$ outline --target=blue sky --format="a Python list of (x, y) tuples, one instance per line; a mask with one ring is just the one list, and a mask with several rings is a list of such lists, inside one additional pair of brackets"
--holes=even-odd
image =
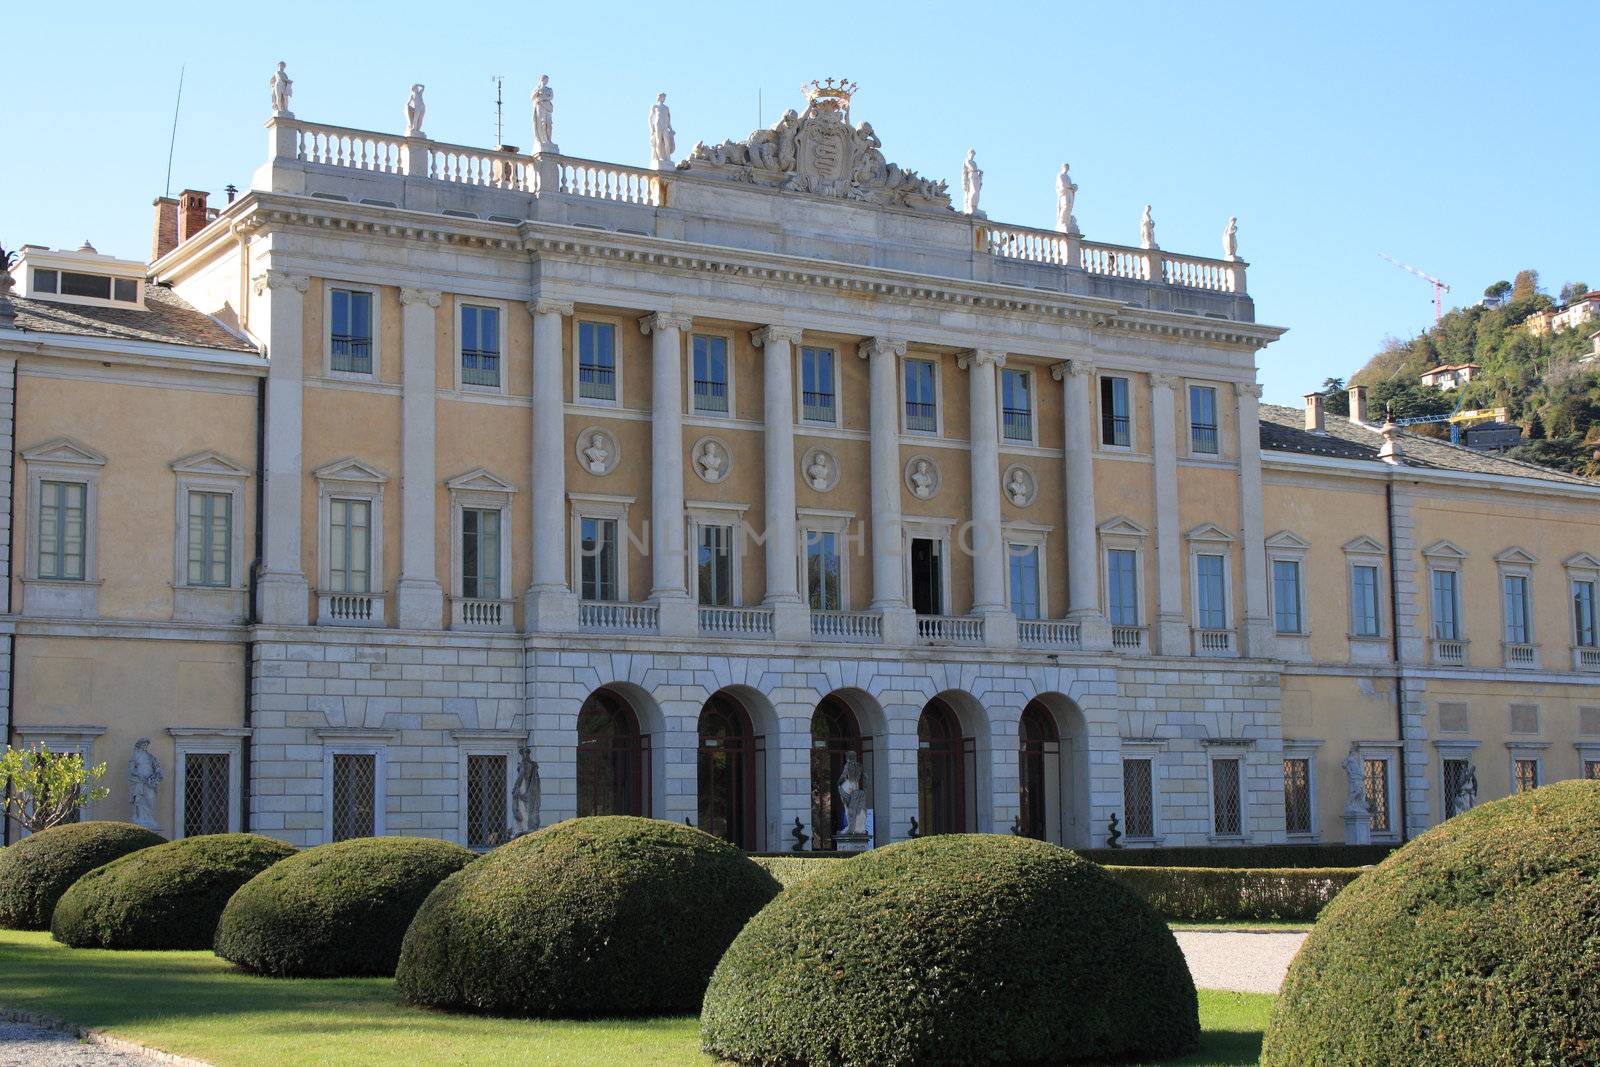
[(644, 164), (647, 109), (657, 91), (668, 91), (681, 146), (742, 136), (756, 125), (759, 93), (770, 124), (809, 78), (844, 74), (861, 82), (853, 117), (873, 122), (890, 159), (957, 185), (963, 152), (973, 146), (986, 173), (983, 205), (993, 219), (1050, 227), (1055, 169), (1067, 160), (1080, 187), (1076, 213), (1089, 239), (1136, 244), (1141, 206), (1153, 202), (1159, 243), (1171, 250), (1216, 256), (1225, 219), (1236, 213), (1259, 319), (1292, 330), (1258, 357), (1268, 401), (1293, 403), (1325, 377), (1353, 372), (1391, 335), (1412, 336), (1432, 321), (1431, 287), (1380, 259), (1382, 250), (1450, 282), (1449, 301), (1471, 302), (1488, 283), (1534, 266), (1548, 291), (1578, 278), (1600, 285), (1600, 137), (1593, 132), (1597, 70), (1592, 9), (1581, 3), (1429, 4), (762, 4), (316, 4), (285, 1), (252, 5), (6, 4), (8, 95), (0, 114), (0, 243), (76, 247), (86, 236), (107, 254), (147, 255), (152, 197), (162, 193), (179, 63), (187, 63), (171, 188), (244, 186), (265, 155), (266, 82), (277, 59), (288, 61), (298, 118), (397, 132), (409, 83), (427, 84), (427, 131), (433, 138), (483, 146), (494, 141), (493, 74), (506, 76), (508, 142), (529, 144), (527, 91), (547, 71), (557, 92), (556, 135), (566, 153)]

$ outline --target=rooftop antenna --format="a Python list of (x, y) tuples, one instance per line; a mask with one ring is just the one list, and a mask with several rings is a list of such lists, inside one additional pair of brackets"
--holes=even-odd
[(175, 142), (184, 77), (186, 65), (180, 65), (180, 75), (175, 104), (171, 135), (169, 143), (169, 153), (164, 196), (170, 198), (170, 191), (172, 166), (175, 149)]
[(503, 132), (503, 76), (498, 74), (490, 76), (496, 85), (496, 129), (495, 144), (498, 146), (504, 143)]

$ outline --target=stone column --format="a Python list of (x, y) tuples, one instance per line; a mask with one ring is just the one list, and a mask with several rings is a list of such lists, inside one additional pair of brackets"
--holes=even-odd
[(650, 597), (660, 610), (660, 630), (663, 635), (690, 635), (698, 632), (698, 614), (687, 588), (685, 540), (682, 369), (682, 333), (691, 327), (691, 315), (660, 311), (639, 319), (641, 331), (652, 338), (651, 528), (652, 586)]
[(1016, 647), (1018, 623), (1006, 603), (1006, 552), (1001, 523), (997, 376), (1007, 357), (1001, 352), (979, 349), (958, 357), (958, 367), (969, 371), (970, 466), (972, 531), (969, 541), (973, 554), (974, 614), (984, 618), (985, 644), (994, 647)]
[(796, 531), (796, 461), (794, 447), (793, 347), (801, 342), (802, 330), (771, 324), (752, 333), (752, 343), (764, 350), (764, 517), (766, 597), (763, 603), (773, 611), (775, 635), (781, 640), (804, 640), (810, 637), (808, 605), (799, 588)]
[(871, 522), (873, 599), (869, 609), (881, 615), (884, 644), (910, 644), (915, 634), (915, 617), (905, 598), (902, 558), (901, 494), (902, 486), (899, 439), (898, 359), (906, 352), (906, 342), (877, 336), (858, 345), (858, 356), (869, 361)]
[(1085, 360), (1075, 359), (1052, 365), (1051, 375), (1064, 383), (1063, 415), (1066, 488), (1066, 544), (1068, 575), (1068, 601), (1067, 618), (1079, 622), (1082, 647), (1087, 650), (1106, 650), (1110, 648), (1110, 627), (1101, 605), (1093, 460), (1095, 434), (1091, 398), (1096, 367)]
[(533, 320), (531, 443), (531, 584), (524, 598), (524, 623), (529, 632), (570, 632), (578, 628), (578, 599), (571, 588), (567, 556), (568, 514), (565, 477), (567, 465), (564, 401), (566, 376), (563, 352), (563, 318), (573, 313), (573, 303), (541, 298), (526, 304)]
[(1236, 387), (1240, 484), (1241, 543), (1244, 586), (1244, 615), (1240, 634), (1242, 655), (1257, 657), (1274, 656), (1274, 635), (1268, 603), (1268, 576), (1264, 540), (1264, 512), (1258, 406), (1262, 388), (1258, 383), (1242, 383)]
[(442, 300), (440, 291), (404, 288), (399, 292), (402, 306), (402, 504), (401, 574), (395, 590), (398, 627), (409, 629), (441, 629), (443, 625), (443, 594), (436, 565), (436, 314)]
[(257, 617), (265, 624), (306, 625), (309, 617), (309, 585), (302, 570), (301, 527), (303, 505), (302, 458), (304, 296), (309, 286), (309, 277), (271, 269), (253, 280), (258, 303), (252, 319), (267, 323), (266, 337), (269, 365), (266, 386), (263, 542), (260, 548), (261, 565), (257, 585)]
[(1157, 587), (1157, 616), (1154, 631), (1154, 650), (1164, 655), (1184, 656), (1190, 654), (1190, 632), (1183, 610), (1184, 569), (1178, 495), (1176, 420), (1174, 390), (1179, 382), (1174, 376), (1153, 373), (1150, 377), (1152, 400), (1152, 437), (1156, 518)]

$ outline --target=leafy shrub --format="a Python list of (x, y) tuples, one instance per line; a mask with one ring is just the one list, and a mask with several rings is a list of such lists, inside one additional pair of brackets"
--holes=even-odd
[(69, 888), (56, 906), (50, 929), (55, 939), (71, 946), (124, 949), (211, 949), (218, 920), (229, 898), (246, 882), (273, 864), (295, 853), (295, 848), (277, 840), (253, 834), (235, 833), (191, 837), (135, 851), (86, 874)]
[(1334, 896), (1364, 872), (1357, 868), (1280, 868), (1106, 867), (1118, 882), (1137, 893), (1167, 920), (1313, 920)]
[(1355, 845), (1331, 843), (1237, 846), (1221, 847), (1191, 846), (1109, 849), (1103, 848), (1076, 850), (1087, 859), (1104, 865), (1245, 868), (1349, 868), (1378, 864), (1397, 847), (1389, 844)]
[(396, 975), (403, 996), (419, 1005), (504, 1014), (572, 1017), (697, 1011), (706, 983), (723, 952), (747, 920), (780, 891), (778, 883), (731, 844), (686, 825), (634, 817), (608, 816), (571, 820), (514, 840), (446, 879), (427, 899), (406, 934)]
[(162, 843), (166, 838), (128, 822), (92, 821), (62, 825), (33, 834), (0, 853), (0, 927), (23, 929), (48, 929), (52, 912), (63, 893), (84, 874), (131, 852)]
[(1261, 1062), (1268, 1065), (1387, 1063), (1417, 1065), (1595, 1062), (1600, 1030), (1600, 839), (1600, 782), (1568, 781), (1500, 800), (1458, 815), (1417, 838), (1349, 887), (1328, 906), (1293, 963), (1271, 1017)]
[(833, 864), (849, 858), (849, 854), (824, 852), (808, 854), (769, 855), (756, 855), (750, 857), (777, 880), (782, 887), (788, 888), (814, 875), (830, 868)]
[(995, 835), (941, 835), (891, 845), (837, 863), (818, 863), (819, 871), (787, 890), (746, 926), (726, 953), (706, 992), (700, 1028), (704, 1050), (739, 1063), (865, 1065), (1030, 1063), (1151, 1058), (1184, 1053), (1198, 1045), (1198, 998), (1176, 939), (1150, 907), (1099, 867), (1062, 848), (1030, 839)]
[(408, 837), (353, 839), (316, 847), (293, 855), (259, 873), (233, 895), (221, 915), (215, 938), (216, 954), (253, 972), (279, 977), (384, 976), (393, 975), (405, 931), (425, 898), (443, 879), (477, 858), (473, 852), (446, 841)]

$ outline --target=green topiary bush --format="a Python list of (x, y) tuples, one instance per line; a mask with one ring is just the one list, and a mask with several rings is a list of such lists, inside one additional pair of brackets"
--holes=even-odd
[(92, 821), (62, 825), (33, 834), (0, 853), (0, 927), (39, 930), (48, 929), (55, 904), (71, 885), (88, 872), (128, 853), (163, 843), (166, 838), (128, 822)]
[(1171, 932), (1148, 905), (1094, 864), (1052, 844), (1004, 835), (944, 835), (904, 842), (833, 863), (788, 889), (744, 928), (718, 966), (703, 1001), (701, 1035), (705, 1051), (737, 1062), (775, 1066), (1048, 1063), (1152, 1058), (1184, 1053), (1198, 1046), (1198, 998), (1183, 956)]
[(124, 856), (83, 876), (67, 890), (56, 906), (50, 928), (55, 939), (73, 947), (128, 949), (210, 949), (220, 915), (229, 898), (245, 883), (265, 869), (296, 852), (292, 846), (262, 835), (238, 833), (196, 836), (150, 847)]
[(403, 997), (419, 1005), (502, 1014), (569, 1017), (693, 1012), (699, 1008), (706, 983), (722, 954), (744, 923), (780, 891), (777, 882), (734, 846), (699, 830), (669, 822), (622, 816), (570, 820), (505, 844), (441, 883), (419, 911), (405, 937), (396, 976)]
[(1600, 1054), (1600, 814), (1600, 782), (1568, 781), (1483, 805), (1429, 830), (1347, 888), (1328, 906), (1294, 961), (1275, 1006), (1265, 1039), (1263, 1065), (1340, 1064), (1474, 1065), (1512, 1063), (1593, 1063)]
[(408, 837), (356, 838), (305, 850), (267, 868), (240, 888), (228, 902), (216, 929), (215, 954), (256, 973), (279, 977), (393, 976), (404, 934), (423, 901), (442, 880), (478, 858), (472, 851), (445, 841)]

